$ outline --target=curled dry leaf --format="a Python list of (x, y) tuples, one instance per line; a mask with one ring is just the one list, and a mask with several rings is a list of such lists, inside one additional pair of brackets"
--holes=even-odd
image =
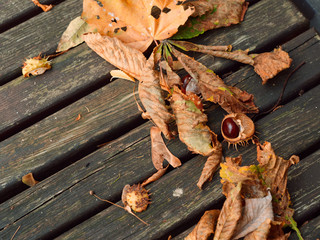
[(31, 187), (37, 184), (40, 181), (36, 181), (34, 178), (32, 173), (29, 173), (25, 175), (22, 178), (22, 182), (28, 186)]
[(157, 127), (151, 127), (150, 132), (151, 142), (151, 146), (152, 160), (153, 164), (157, 170), (163, 169), (163, 163), (164, 159), (166, 159), (170, 165), (174, 167), (175, 168), (179, 166), (181, 166), (181, 161), (170, 152), (166, 146), (162, 138), (160, 129)]
[(198, 181), (197, 186), (201, 189), (204, 183), (208, 181), (211, 181), (214, 174), (219, 166), (220, 163), (222, 158), (222, 146), (220, 142), (219, 143), (215, 135), (213, 136), (213, 140), (215, 143), (213, 144), (214, 148), (212, 155), (209, 156), (204, 166), (200, 177)]
[(292, 217), (293, 213), (293, 210), (289, 208), (290, 201), (290, 197), (289, 193), (287, 189), (287, 176), (288, 170), (290, 166), (299, 162), (299, 156), (292, 155), (288, 161), (279, 156), (277, 156), (272, 148), (271, 143), (266, 142), (263, 144), (257, 144), (257, 161), (258, 159), (260, 169), (262, 169), (261, 174), (267, 186), (269, 187), (273, 197), (278, 200), (273, 202), (274, 212), (277, 216), (276, 221), (286, 222), (286, 217)]
[(24, 63), (23, 67), (22, 68), (22, 73), (24, 77), (29, 77), (30, 75), (30, 74), (35, 76), (43, 74), (46, 70), (51, 69), (51, 64), (49, 60), (48, 62), (48, 58), (42, 58), (39, 54), (39, 56), (32, 58), (27, 59)]
[(254, 231), (259, 228), (261, 224), (268, 220), (272, 220), (274, 219), (272, 203), (272, 197), (269, 191), (267, 196), (262, 198), (248, 198), (250, 199), (245, 198), (245, 203), (241, 218), (238, 223), (237, 228), (233, 236), (234, 239), (238, 239), (244, 237), (250, 233)]
[(254, 113), (259, 112), (253, 101), (253, 95), (250, 94), (235, 87), (230, 87), (224, 84), (221, 78), (214, 73), (214, 72), (192, 58), (172, 48), (173, 53), (183, 65), (185, 69), (198, 83), (199, 88), (204, 99), (219, 104), (223, 109), (229, 113), (237, 112), (246, 113)]
[(90, 32), (90, 28), (88, 24), (79, 16), (70, 22), (67, 28), (64, 33), (63, 33), (57, 48), (56, 52), (60, 52), (65, 51), (80, 44), (84, 41), (82, 38), (82, 34)]
[(141, 212), (147, 209), (147, 207), (149, 204), (149, 194), (147, 190), (139, 184), (135, 184), (131, 186), (129, 185), (125, 185), (122, 192), (122, 201), (125, 206), (129, 206), (130, 208), (136, 212)]
[(181, 3), (179, 4), (173, 0), (162, 1), (158, 0), (150, 2), (146, 0), (126, 1), (117, 0), (113, 1), (102, 0), (98, 1), (92, 0), (84, 0), (82, 18), (90, 25), (97, 29), (100, 34), (118, 38), (132, 47), (144, 52), (154, 40), (163, 40), (169, 38), (177, 32), (179, 26), (185, 23), (194, 10), (190, 8), (185, 8)]
[(52, 9), (53, 7), (53, 5), (49, 4), (51, 5), (46, 5), (42, 4), (37, 0), (32, 0), (32, 1), (35, 5), (39, 7), (45, 12), (46, 12)]
[(217, 226), (215, 231), (214, 240), (223, 239), (232, 239), (233, 234), (236, 230), (237, 225), (241, 217), (243, 204), (243, 201), (241, 197), (241, 183), (238, 183), (237, 186), (232, 189), (228, 195), (226, 200), (223, 205), (221, 212), (218, 219)]
[(193, 18), (189, 18), (189, 19), (184, 26), (180, 27), (178, 33), (172, 37), (175, 39), (189, 39), (197, 36), (203, 33), (208, 30), (223, 27), (227, 27), (231, 25), (240, 23), (243, 19), (248, 6), (245, 0), (209, 0), (208, 3), (213, 5), (213, 9), (200, 16)]
[(134, 82), (135, 82), (135, 79), (131, 76), (128, 74), (120, 70), (111, 70), (110, 73), (111, 77), (112, 75), (111, 81), (114, 78), (118, 78), (128, 80)]
[(225, 116), (221, 124), (221, 131), (222, 135), (226, 141), (230, 144), (242, 144), (249, 141), (253, 137), (255, 130), (255, 126), (253, 121), (249, 117), (242, 113), (233, 113)]
[(207, 117), (203, 110), (201, 99), (195, 94), (190, 93), (188, 96), (182, 93), (180, 89), (175, 86), (173, 90), (171, 101), (171, 106), (173, 110), (174, 114), (176, 118), (176, 123), (178, 128), (179, 136), (180, 140), (186, 144), (189, 150), (195, 153), (207, 156), (211, 155), (215, 149), (213, 145), (218, 143), (215, 141), (216, 137), (206, 124), (207, 120)]
[(210, 46), (200, 45), (183, 41), (171, 41), (172, 44), (186, 51), (194, 51), (212, 55), (216, 57), (223, 58), (236, 61), (253, 66), (255, 71), (262, 79), (262, 84), (266, 84), (267, 80), (272, 78), (277, 75), (281, 71), (290, 67), (292, 60), (287, 52), (283, 51), (280, 46), (280, 48), (276, 49), (272, 52), (263, 53), (259, 54), (252, 54), (248, 55), (249, 50), (238, 50), (231, 52), (231, 45), (224, 49), (223, 46)]
[(184, 239), (187, 240), (204, 240), (211, 239), (208, 237), (213, 236), (217, 221), (218, 218), (220, 213), (220, 210), (208, 210), (210, 211), (206, 211), (191, 233)]
[(143, 188), (146, 185), (159, 179), (164, 175), (169, 166), (168, 164), (166, 168), (164, 168), (160, 169), (150, 177), (144, 181), (141, 185)]
[(254, 58), (254, 69), (256, 72), (262, 79), (262, 84), (266, 84), (267, 80), (272, 78), (280, 72), (285, 69), (289, 68), (291, 64), (292, 60), (289, 56), (289, 54), (280, 48), (277, 49), (273, 49), (275, 50), (273, 52), (265, 53), (260, 54)]

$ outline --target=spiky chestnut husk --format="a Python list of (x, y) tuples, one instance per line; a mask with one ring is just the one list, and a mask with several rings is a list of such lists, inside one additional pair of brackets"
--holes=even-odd
[(39, 75), (43, 74), (46, 70), (51, 69), (50, 61), (48, 61), (48, 58), (42, 58), (39, 54), (39, 56), (32, 58), (26, 60), (22, 68), (22, 72), (24, 77), (29, 77), (30, 74), (34, 75)]
[(130, 208), (136, 212), (141, 212), (147, 209), (147, 207), (149, 203), (149, 194), (147, 190), (139, 184), (135, 184), (131, 186), (130, 185), (126, 185), (123, 190), (122, 196), (122, 200), (124, 204), (129, 206)]
[(242, 145), (250, 140), (254, 135), (255, 130), (255, 126), (252, 120), (246, 115), (242, 113), (233, 113), (225, 116), (221, 124), (221, 131), (222, 135), (226, 141), (230, 144), (231, 144), (237, 145), (238, 144)]

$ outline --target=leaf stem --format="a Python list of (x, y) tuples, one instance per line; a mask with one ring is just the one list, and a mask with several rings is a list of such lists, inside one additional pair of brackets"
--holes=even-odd
[(296, 233), (299, 239), (300, 240), (304, 240), (299, 229), (298, 229), (296, 221), (294, 220), (292, 216), (290, 217), (286, 216), (286, 219), (290, 222), (290, 226)]

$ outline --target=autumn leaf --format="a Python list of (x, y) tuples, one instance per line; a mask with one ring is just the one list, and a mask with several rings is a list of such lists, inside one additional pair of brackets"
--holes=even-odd
[(85, 40), (82, 39), (82, 35), (91, 31), (89, 26), (85, 21), (80, 18), (82, 17), (78, 17), (73, 20), (72, 20), (67, 28), (64, 33), (63, 33), (57, 48), (56, 52), (60, 52), (65, 51), (80, 44)]
[(175, 86), (173, 90), (171, 101), (171, 105), (176, 119), (176, 123), (178, 128), (179, 136), (180, 140), (186, 144), (189, 150), (195, 153), (207, 156), (211, 155), (214, 150), (215, 150), (213, 144), (216, 144), (215, 140), (215, 135), (209, 128), (206, 124), (207, 120), (208, 120), (206, 114), (203, 112), (201, 100), (197, 95), (193, 94), (188, 96), (182, 93), (180, 89)]
[(100, 56), (113, 65), (117, 67), (131, 76), (135, 78), (139, 79), (145, 74), (145, 70), (147, 61), (144, 55), (139, 51), (125, 44), (116, 38), (112, 38), (107, 36), (102, 36), (98, 33), (89, 33), (83, 35), (83, 39), (84, 39), (88, 46)]
[(128, 80), (132, 82), (135, 82), (135, 79), (133, 77), (126, 73), (120, 70), (111, 70), (110, 73), (111, 77), (112, 75), (111, 81), (114, 78), (118, 78)]
[[(173, 36), (173, 39), (189, 39), (197, 36), (203, 33), (208, 30), (223, 27), (227, 27), (233, 24), (237, 24), (241, 22), (247, 9), (248, 4), (243, 0), (209, 0), (208, 2), (213, 6), (211, 11), (206, 11), (203, 15), (196, 17), (191, 17), (179, 30), (177, 34)], [(200, 13), (203, 13), (202, 9)]]
[(208, 181), (211, 181), (214, 174), (219, 166), (220, 163), (222, 158), (222, 146), (220, 142), (218, 142), (217, 138), (214, 134), (213, 139), (213, 140), (215, 143), (213, 144), (214, 148), (212, 155), (209, 156), (204, 166), (200, 177), (198, 181), (197, 186), (201, 189), (204, 183)]
[(157, 170), (163, 169), (163, 163), (164, 159), (166, 159), (170, 165), (174, 167), (175, 168), (179, 166), (181, 166), (181, 161), (170, 152), (166, 146), (162, 138), (160, 129), (157, 127), (151, 127), (150, 131), (151, 145), (152, 160), (153, 164)]
[(290, 166), (299, 162), (299, 156), (292, 155), (288, 161), (279, 156), (277, 156), (272, 148), (271, 143), (267, 142), (263, 144), (257, 144), (257, 159), (259, 163), (259, 167), (262, 169), (261, 174), (265, 184), (269, 187), (273, 197), (277, 200), (273, 202), (274, 212), (277, 216), (276, 221), (286, 222), (286, 217), (291, 217), (293, 214), (293, 210), (289, 207), (290, 201), (290, 197), (289, 193), (287, 189), (287, 176), (288, 170)]
[(256, 230), (252, 232), (245, 236), (244, 240), (263, 240), (267, 239), (268, 236), (271, 228), (271, 224), (272, 220), (270, 219), (266, 219)]
[(42, 4), (37, 0), (32, 0), (32, 1), (35, 5), (39, 7), (45, 12), (46, 12), (52, 9), (53, 7), (53, 5), (49, 4), (51, 5), (46, 5)]
[(266, 53), (262, 53), (258, 55), (254, 58), (254, 63), (253, 65), (256, 72), (262, 79), (262, 84), (266, 84), (267, 80), (272, 78), (276, 75), (281, 71), (290, 67), (292, 60), (289, 56), (287, 52), (284, 51), (280, 48), (276, 49), (275, 48), (273, 52)]
[(229, 113), (235, 112), (248, 113), (255, 113), (259, 111), (254, 104), (252, 95), (235, 87), (230, 87), (225, 84), (220, 77), (216, 75), (213, 71), (207, 68), (203, 65), (190, 57), (172, 48), (173, 53), (183, 65), (185, 69), (198, 83), (199, 88), (204, 99), (219, 104), (223, 109)]
[(240, 182), (237, 186), (232, 189), (228, 195), (226, 200), (223, 205), (221, 212), (218, 219), (217, 226), (215, 231), (214, 240), (223, 239), (231, 239), (233, 235), (236, 230), (237, 225), (241, 217), (243, 204), (243, 201), (241, 197), (241, 184)]
[(249, 50), (241, 50), (231, 51), (231, 47), (229, 44), (228, 48), (224, 48), (224, 46), (210, 46), (202, 45), (191, 43), (184, 41), (172, 41), (171, 39), (170, 43), (186, 51), (193, 51), (211, 55), (216, 57), (223, 58), (231, 60), (236, 61), (253, 66), (255, 71), (262, 79), (262, 84), (266, 84), (267, 80), (272, 78), (285, 69), (289, 68), (291, 64), (292, 60), (287, 52), (283, 51), (280, 46), (280, 48), (276, 49), (272, 52), (268, 52), (259, 54), (248, 54)]
[(177, 2), (172, 0), (163, 1), (159, 0), (154, 1), (140, 0), (130, 1), (116, 0), (112, 1), (102, 0), (98, 1), (92, 0), (84, 0), (82, 18), (90, 25), (97, 30), (100, 34), (115, 37), (128, 44), (128, 45), (141, 51), (145, 51), (154, 40), (163, 40), (168, 38), (175, 34), (178, 30), (178, 27), (186, 22), (189, 16), (193, 13), (194, 9), (190, 8), (185, 9), (181, 2)]
[(206, 211), (191, 233), (184, 239), (187, 240), (205, 240), (209, 239), (209, 237), (213, 235), (216, 227), (217, 220), (219, 216), (220, 212), (220, 210), (208, 210), (210, 211)]
[(22, 178), (22, 182), (28, 186), (31, 187), (37, 184), (40, 181), (36, 181), (34, 178), (32, 173), (29, 173), (25, 175)]
[(166, 168), (162, 168), (160, 169), (155, 173), (144, 181), (143, 182), (141, 185), (142, 187), (159, 179), (164, 175), (169, 166), (168, 164)]
[(267, 196), (262, 198), (245, 198), (244, 200), (245, 202), (244, 207), (240, 221), (238, 223), (237, 228), (233, 236), (234, 239), (238, 239), (244, 237), (250, 233), (254, 231), (259, 228), (261, 224), (265, 222), (267, 219), (271, 220), (275, 219), (274, 218), (272, 203), (272, 197), (269, 191)]

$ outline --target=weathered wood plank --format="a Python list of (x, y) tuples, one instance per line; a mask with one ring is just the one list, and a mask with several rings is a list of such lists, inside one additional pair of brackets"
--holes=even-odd
[[(14, 188), (14, 185), (19, 183), (23, 175), (29, 172), (39, 173), (41, 171), (45, 172), (62, 164), (69, 159), (85, 150), (86, 148), (95, 144), (99, 141), (110, 141), (114, 135), (126, 130), (126, 126), (128, 127), (140, 118), (140, 114), (136, 106), (133, 95), (133, 83), (123, 80), (113, 82), (62, 110), (14, 136), (4, 141), (0, 142), (0, 176), (1, 174), (0, 186), (1, 198), (3, 198), (4, 191)], [(78, 114), (81, 114), (81, 119), (76, 121)]]
[(109, 77), (108, 72), (115, 68), (102, 59), (84, 44), (76, 48), (51, 61), (54, 68), (40, 76), (28, 78), (20, 77), (0, 88), (0, 112), (7, 113), (0, 115), (1, 126), (0, 127), (0, 137), (4, 137), (8, 132), (33, 118), (46, 114), (47, 111), (53, 108), (59, 108), (59, 105), (63, 104), (65, 105), (75, 100), (92, 89), (100, 87), (108, 82)]
[[(197, 216), (203, 213), (205, 209), (212, 208), (223, 200), (221, 193), (221, 186), (219, 182), (219, 175), (215, 175), (212, 182), (201, 192), (196, 186), (197, 179), (200, 174), (202, 165), (204, 161), (203, 157), (197, 157), (185, 163), (182, 167), (171, 172), (154, 184), (150, 185), (152, 193), (152, 203), (147, 211), (138, 215), (151, 225), (147, 226), (144, 225), (133, 217), (125, 214), (119, 209), (112, 206), (62, 235), (58, 239), (123, 239), (127, 238), (136, 239), (157, 239), (169, 235), (171, 231)], [(318, 123), (312, 120), (320, 113), (314, 109), (319, 106), (320, 100), (316, 97), (316, 93), (320, 88), (319, 86), (290, 103), (280, 110), (271, 114), (267, 117), (258, 121), (259, 125), (263, 127), (261, 134), (266, 138), (270, 139), (277, 153), (287, 158), (292, 154), (297, 153), (296, 147), (299, 146), (298, 152), (308, 147), (308, 143), (301, 147), (298, 139), (302, 138), (306, 140), (309, 144), (320, 139), (318, 132), (320, 128)], [(295, 167), (298, 168), (302, 167), (306, 174), (311, 171), (310, 168), (319, 167), (319, 158), (313, 159), (309, 161), (304, 159)], [(304, 181), (304, 187), (306, 196), (313, 188), (318, 192), (314, 201), (319, 203), (320, 199), (320, 186), (309, 181)], [(251, 145), (246, 151), (244, 164), (253, 163), (256, 156), (255, 146)], [(287, 135), (291, 140), (288, 144), (288, 139), (283, 138), (284, 133), (277, 130), (288, 128), (297, 130)], [(183, 194), (181, 198), (171, 195), (176, 188), (183, 188)], [(307, 136), (313, 133), (300, 123), (305, 120), (310, 128), (314, 128), (313, 141)], [(270, 126), (270, 121), (278, 127), (276, 130)], [(294, 121), (283, 121), (289, 117)], [(227, 155), (236, 151), (228, 150)], [(295, 204), (302, 199), (295, 199)], [(297, 208), (294, 204), (292, 208)], [(305, 161), (307, 165), (305, 169)]]
[[(154, 185), (152, 185), (152, 203), (149, 210), (139, 215), (151, 225), (145, 229), (136, 219), (129, 217), (120, 209), (109, 208), (76, 227), (73, 233), (62, 235), (62, 238), (75, 239), (95, 239), (99, 238), (106, 239), (124, 238), (129, 235), (136, 239), (153, 238), (161, 236), (171, 231), (180, 224), (198, 215), (206, 208), (222, 201), (218, 175), (215, 176), (213, 181), (202, 192), (195, 186), (204, 162), (204, 157), (197, 157), (185, 163), (180, 169), (175, 169)], [(150, 154), (146, 151), (151, 145), (148, 137), (108, 161), (108, 165), (92, 174), (73, 186), (68, 191), (64, 191), (14, 223), (0, 233), (0, 236), (9, 236), (22, 222), (26, 229), (19, 229), (20, 237), (29, 236), (36, 238), (43, 236), (49, 237), (51, 233), (55, 234), (66, 230), (69, 223), (72, 227), (72, 220), (77, 221), (74, 216), (85, 217), (88, 212), (93, 211), (103, 204), (95, 201), (88, 194), (88, 190), (94, 190), (105, 198), (114, 199), (115, 195), (120, 196), (121, 188), (127, 183), (133, 183), (138, 181), (139, 177), (146, 177), (154, 171), (150, 160)], [(291, 154), (297, 153), (296, 145), (292, 143), (299, 144), (299, 152), (310, 147), (315, 141), (319, 141), (319, 137), (315, 134), (320, 130), (319, 123), (313, 120), (318, 114), (314, 107), (319, 107), (319, 100), (314, 94), (319, 91), (319, 87), (310, 91), (287, 105), (283, 108), (258, 121), (262, 139), (270, 139), (276, 151), (287, 159)], [(290, 133), (290, 140), (283, 138), (284, 132), (280, 133), (270, 125), (270, 121), (281, 128), (286, 125), (287, 131), (293, 128), (297, 131)], [(254, 159), (256, 154), (254, 145), (250, 145), (245, 151), (245, 159)], [(177, 155), (183, 155), (184, 150), (180, 149), (181, 144), (178, 140), (170, 141), (172, 150), (178, 151)], [(179, 187), (183, 188), (185, 194), (180, 198), (172, 197), (172, 191)], [(114, 172), (116, 168), (120, 171), (124, 169), (119, 180), (114, 183), (110, 188), (109, 184), (115, 179)], [(306, 188), (314, 188), (320, 191), (319, 186), (315, 186), (308, 183)], [(236, 151), (231, 149), (226, 152), (228, 156)], [(40, 214), (42, 219), (50, 219), (47, 223), (39, 219)], [(124, 163), (131, 159), (129, 166)], [(300, 138), (304, 139), (303, 143), (298, 142)], [(43, 229), (47, 229), (48, 233), (43, 233)], [(320, 201), (320, 199), (314, 199), (314, 201)]]
[[(0, 32), (2, 32), (38, 14), (42, 12), (41, 8), (38, 7), (33, 4), (31, 0), (27, 1), (12, 0), (10, 1), (1, 1), (0, 4)], [(43, 4), (51, 4), (55, 5), (62, 1), (60, 0), (44, 0), (40, 2)]]
[[(293, 201), (292, 204), (295, 210), (295, 220), (299, 222), (300, 224), (307, 220), (305, 218), (307, 215), (308, 219), (316, 213), (320, 208), (320, 201), (313, 201), (314, 198), (319, 200), (319, 197), (315, 195), (319, 193), (319, 189), (313, 189), (312, 186), (320, 185), (320, 178), (316, 177), (319, 170), (320, 156), (320, 149), (305, 158), (300, 160), (302, 161), (298, 164), (293, 166), (289, 169), (288, 176), (288, 186), (289, 192)], [(302, 226), (300, 230), (306, 234), (304, 239), (317, 239), (314, 237), (308, 237), (317, 232), (311, 230), (310, 226), (316, 227), (318, 220), (313, 220), (307, 224), (311, 224), (308, 226)], [(193, 226), (186, 230), (174, 238), (172, 239), (183, 239), (193, 230), (195, 226)], [(295, 237), (295, 233), (292, 233), (290, 239), (299, 239)], [(311, 181), (315, 181), (311, 187), (307, 187), (309, 186)], [(201, 219), (198, 217), (197, 221)]]
[[(91, 81), (85, 81), (85, 78), (95, 79), (103, 77), (112, 68), (101, 59), (89, 51), (83, 45), (73, 50), (71, 55), (61, 56), (53, 61), (53, 69), (49, 71), (44, 75), (29, 79), (18, 78), (11, 83), (6, 85), (0, 89), (0, 112), (4, 111), (7, 113), (0, 116), (0, 121), (4, 123), (0, 127), (0, 136), (10, 130), (34, 117), (41, 115), (49, 108), (59, 105), (61, 101), (73, 95), (80, 89), (85, 89), (87, 83), (92, 84)], [(213, 44), (220, 45), (221, 43), (234, 44), (236, 48), (247, 48), (258, 49), (267, 44), (276, 44), (275, 39), (284, 40), (283, 36), (290, 35), (298, 32), (303, 28), (307, 26), (307, 22), (289, 1), (279, 2), (268, 2), (272, 0), (264, 0), (252, 6), (246, 16), (246, 20), (240, 25), (232, 26), (234, 27), (209, 32), (210, 36), (206, 36), (205, 40), (205, 44)], [(224, 65), (230, 66), (231, 62), (217, 59), (211, 67), (215, 70), (221, 71)], [(212, 62), (212, 58), (202, 55), (201, 61), (207, 62)], [(286, 23), (274, 28), (275, 25), (278, 24), (280, 15)], [(260, 28), (261, 24), (265, 26), (263, 29)], [(280, 13), (272, 8), (279, 9)], [(38, 101), (40, 96), (43, 101)], [(6, 71), (10, 68), (6, 68), (2, 72)], [(7, 59), (6, 64), (11, 61)], [(51, 81), (53, 77), (56, 81)], [(99, 66), (95, 68), (92, 65)], [(41, 82), (40, 87), (38, 82)]]
[[(122, 84), (115, 84), (103, 89), (82, 101), (90, 101), (90, 104), (84, 103), (76, 103), (65, 110), (30, 128), (0, 143), (0, 148), (4, 149), (0, 154), (2, 160), (1, 164), (2, 168), (3, 177), (0, 181), (2, 186), (1, 190), (6, 192), (15, 185), (19, 183), (22, 176), (29, 171), (36, 171), (41, 172), (40, 166), (47, 167), (53, 165), (57, 166), (57, 161), (64, 161), (65, 154), (71, 154), (75, 148), (69, 149), (69, 145), (63, 145), (59, 146), (54, 143), (49, 142), (52, 135), (59, 143), (59, 139), (67, 139), (77, 133), (79, 139), (85, 139), (89, 142), (97, 137), (96, 134), (85, 132), (79, 133), (77, 128), (86, 129), (86, 124), (91, 124), (91, 122), (75, 122), (67, 127), (61, 128), (61, 123), (54, 119), (65, 119), (66, 116), (75, 116), (80, 113), (86, 112), (84, 106), (93, 104), (96, 114), (102, 116), (105, 111), (116, 111), (117, 108), (122, 111), (122, 105), (114, 105), (112, 110), (109, 105), (97, 106), (94, 102), (101, 103), (111, 101), (106, 98), (106, 93), (112, 95), (116, 88)], [(300, 61), (299, 53), (304, 52), (308, 60), (300, 75), (294, 75), (288, 85), (288, 90), (284, 96), (284, 100), (296, 89), (305, 84), (309, 85), (314, 82), (319, 71), (316, 67), (320, 62), (319, 56), (314, 56), (320, 46), (317, 36), (313, 30), (301, 35), (296, 39), (289, 42), (284, 46), (289, 46), (288, 49), (294, 49), (289, 53), (296, 61)], [(253, 83), (256, 81), (260, 81), (251, 68), (247, 67), (245, 71), (248, 76), (244, 77), (243, 71), (239, 71), (226, 79), (228, 83), (234, 85), (241, 79), (241, 87), (245, 90), (251, 86), (257, 87), (252, 92), (257, 93), (258, 106), (264, 109), (272, 104), (274, 100), (268, 96), (275, 91), (279, 92), (282, 88), (282, 83), (277, 84), (266, 92), (260, 84)], [(224, 114), (222, 110), (217, 110), (209, 112), (210, 126), (215, 132), (220, 133), (219, 124)], [(131, 109), (127, 111), (138, 117), (138, 112), (134, 104), (129, 104), (126, 109)], [(129, 87), (121, 89), (124, 99), (131, 94), (132, 88)], [(36, 143), (33, 139), (34, 135), (39, 136)], [(73, 62), (84, 62), (81, 58)], [(109, 121), (107, 117), (102, 127)], [(128, 97), (128, 101), (133, 101), (133, 98)], [(64, 60), (59, 63), (64, 66)], [(16, 166), (10, 170), (12, 164)], [(20, 162), (24, 163), (19, 168)], [(72, 58), (66, 56), (66, 60)], [(92, 70), (92, 76), (96, 72)], [(34, 156), (34, 152), (37, 152), (37, 156)], [(132, 85), (128, 81), (127, 85)], [(119, 126), (115, 124), (111, 127)], [(71, 121), (69, 119), (63, 121)], [(112, 131), (110, 127), (108, 131)], [(292, 44), (297, 42), (297, 45)], [(103, 68), (103, 65), (98, 67)], [(71, 129), (76, 126), (76, 129)], [(29, 145), (32, 141), (32, 146)]]
[(69, 0), (71, 1), (66, 1), (54, 7), (51, 11), (42, 13), (0, 34), (0, 50), (1, 54), (0, 77), (0, 85), (11, 80), (21, 73), (21, 66), (25, 58), (37, 56), (39, 53), (54, 52), (62, 34), (71, 20), (80, 15), (82, 10), (82, 0)]

